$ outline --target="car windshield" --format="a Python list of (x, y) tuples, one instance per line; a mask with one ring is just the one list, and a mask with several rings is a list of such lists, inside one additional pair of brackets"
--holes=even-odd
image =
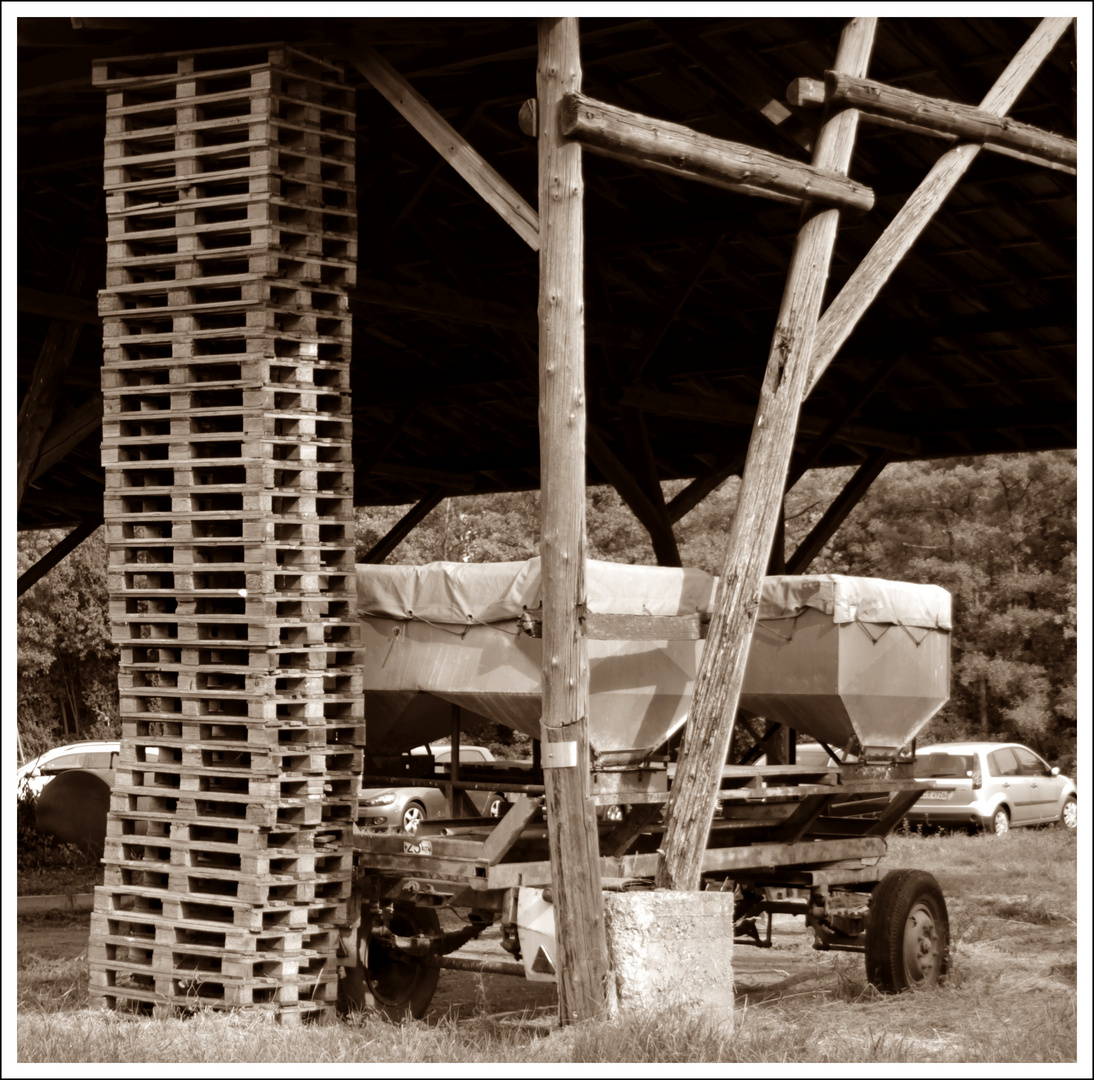
[(927, 753), (918, 757), (915, 763), (914, 775), (918, 779), (945, 779), (968, 778), (973, 768), (973, 761), (971, 755), (940, 753)]

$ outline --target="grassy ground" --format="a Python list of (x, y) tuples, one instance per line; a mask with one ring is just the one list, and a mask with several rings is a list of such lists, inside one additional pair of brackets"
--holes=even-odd
[(400, 1062), (904, 1062), (1075, 1062), (1080, 1055), (1077, 1039), (1077, 952), (1076, 837), (1061, 830), (1026, 830), (1002, 838), (950, 836), (892, 838), (888, 864), (928, 870), (940, 880), (949, 908), (953, 946), (950, 976), (944, 986), (927, 992), (885, 998), (866, 983), (861, 955), (839, 954), (823, 975), (738, 1000), (734, 1031), (710, 1031), (694, 1016), (661, 1012), (559, 1029), (550, 1017), (493, 1016), (396, 1027), (371, 1019), (292, 1029), (242, 1015), (200, 1014), (188, 1020), (133, 1020), (88, 1009), (86, 952), (75, 959), (22, 951), (19, 957), (18, 1057), (21, 1062), (339, 1061)]

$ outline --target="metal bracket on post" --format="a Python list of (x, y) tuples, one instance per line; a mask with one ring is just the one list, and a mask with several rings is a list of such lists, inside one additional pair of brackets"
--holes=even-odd
[(577, 767), (577, 741), (562, 741), (560, 742), (542, 742), (542, 765), (543, 769), (554, 768), (566, 768)]

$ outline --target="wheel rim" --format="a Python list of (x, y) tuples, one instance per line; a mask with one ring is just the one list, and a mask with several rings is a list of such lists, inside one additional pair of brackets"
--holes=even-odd
[(415, 832), (418, 828), (421, 822), (425, 820), (425, 815), (419, 806), (410, 806), (404, 811), (403, 820), (404, 831), (409, 832)]
[(1005, 835), (1009, 830), (1009, 816), (1005, 810), (1000, 809), (995, 813), (993, 821), (994, 831), (996, 835)]
[(1063, 822), (1065, 826), (1070, 829), (1076, 828), (1077, 824), (1077, 805), (1074, 800), (1070, 800), (1065, 803), (1063, 810)]
[[(387, 947), (369, 936), (364, 942), (365, 981), (376, 1000), (382, 1006), (406, 1007), (410, 1001), (413, 992), (423, 976), (423, 965), (419, 958), (410, 956), (399, 950)], [(393, 932), (411, 935), (416, 929), (404, 919), (396, 919), (392, 925)]]
[(944, 948), (935, 913), (927, 902), (921, 900), (910, 911), (904, 933), (904, 961), (909, 985), (913, 988), (938, 983), (944, 957)]

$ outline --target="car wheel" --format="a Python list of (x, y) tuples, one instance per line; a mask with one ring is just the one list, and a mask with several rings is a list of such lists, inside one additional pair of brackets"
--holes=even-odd
[(1005, 835), (1010, 830), (1010, 816), (1006, 807), (1001, 806), (994, 812), (991, 827), (996, 836), (1000, 836)]
[(1059, 823), (1062, 827), (1069, 829), (1075, 829), (1077, 826), (1077, 800), (1073, 797), (1069, 797), (1065, 801), (1060, 814)]
[(485, 805), (484, 810), (484, 815), (493, 818), (501, 818), (506, 802), (504, 796), (500, 794), (494, 794)]
[(947, 971), (949, 955), (949, 926), (945, 901), (936, 879), (927, 872), (909, 869), (888, 872), (871, 895), (865, 942), (865, 956), (867, 976), (871, 984), (884, 993), (897, 993), (934, 986), (942, 981)]
[(403, 813), (402, 822), (403, 831), (409, 833), (416, 832), (420, 824), (426, 820), (426, 813), (424, 807), (419, 803), (415, 802), (409, 804), (405, 809)]

